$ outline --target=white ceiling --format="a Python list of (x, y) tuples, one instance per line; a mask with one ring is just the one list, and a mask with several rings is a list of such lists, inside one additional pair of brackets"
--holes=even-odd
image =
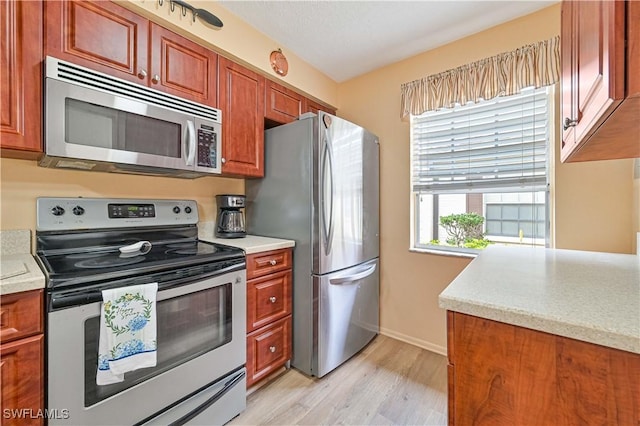
[(404, 59), (554, 4), (559, 0), (464, 1), (460, 0), (434, 1), (332, 1), (219, 0), (219, 4), (244, 21), (280, 44), (284, 54), (292, 52), (337, 82), (342, 82), (381, 67)]

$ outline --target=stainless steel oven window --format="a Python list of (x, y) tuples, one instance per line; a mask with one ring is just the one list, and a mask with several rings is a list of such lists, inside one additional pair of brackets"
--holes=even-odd
[(157, 339), (158, 343), (157, 366), (153, 368), (147, 368), (127, 373), (123, 382), (102, 386), (96, 385), (97, 359), (99, 328), (99, 316), (88, 318), (84, 325), (84, 364), (85, 379), (84, 406), (88, 407), (190, 360), (230, 342), (232, 337), (232, 292), (231, 283), (157, 302)]
[(144, 153), (175, 158), (181, 158), (182, 137), (182, 126), (176, 123), (90, 103), (67, 97), (65, 101), (65, 138), (67, 143), (140, 153)]

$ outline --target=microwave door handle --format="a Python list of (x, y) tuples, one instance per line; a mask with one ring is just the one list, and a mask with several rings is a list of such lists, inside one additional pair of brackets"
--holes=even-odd
[(196, 134), (194, 122), (191, 120), (187, 120), (186, 138), (186, 142), (183, 146), (183, 154), (185, 158), (186, 165), (190, 166), (194, 165), (195, 156), (197, 147), (196, 142)]

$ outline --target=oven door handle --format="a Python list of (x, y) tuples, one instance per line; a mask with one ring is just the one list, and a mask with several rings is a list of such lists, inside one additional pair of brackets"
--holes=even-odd
[(196, 417), (207, 409), (221, 398), (227, 393), (240, 381), (247, 375), (243, 370), (242, 372), (231, 379), (226, 383), (222, 389), (221, 389), (206, 401), (202, 404), (190, 412), (173, 422), (168, 425), (170, 426), (178, 426), (183, 425)]

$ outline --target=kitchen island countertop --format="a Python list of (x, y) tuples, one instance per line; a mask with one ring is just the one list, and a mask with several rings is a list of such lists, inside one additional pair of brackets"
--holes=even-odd
[(489, 246), (463, 270), (439, 296), (440, 307), (453, 311), (532, 329), (640, 354), (640, 256), (633, 255), (567, 250), (517, 247)]

